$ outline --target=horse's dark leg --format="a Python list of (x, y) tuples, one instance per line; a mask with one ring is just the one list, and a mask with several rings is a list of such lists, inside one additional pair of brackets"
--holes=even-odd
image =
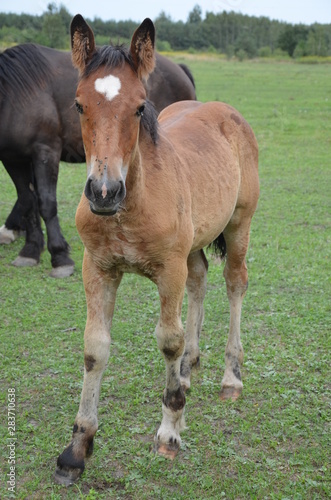
[(113, 276), (107, 275), (96, 266), (85, 251), (83, 265), (83, 276), (87, 305), (87, 319), (84, 337), (84, 360), (85, 364), (84, 379), (79, 409), (75, 420), (71, 442), (58, 458), (55, 478), (56, 482), (67, 486), (74, 483), (84, 471), (85, 461), (93, 452), (93, 439), (98, 427), (97, 409), (102, 377), (108, 360), (110, 348), (110, 329), (115, 303), (116, 293), (122, 277), (120, 273)]
[(226, 264), (224, 270), (224, 276), (226, 281), (227, 293), (230, 305), (230, 326), (228, 340), (225, 352), (225, 370), (221, 385), (221, 400), (230, 399), (235, 400), (240, 396), (243, 387), (240, 368), (243, 362), (244, 354), (240, 338), (240, 324), (242, 303), (248, 286), (248, 275), (245, 259), (249, 241), (249, 232), (251, 220), (251, 214), (246, 215), (243, 209), (237, 209), (232, 217), (230, 222), (223, 232), (225, 238), (227, 251)]
[[(13, 263), (16, 267), (36, 265), (39, 261), (44, 245), (44, 240), (39, 217), (37, 198), (33, 184), (33, 179), (31, 166), (29, 162), (23, 163), (21, 162), (13, 164), (7, 162), (3, 162), (6, 169), (15, 184), (18, 198), (13, 210), (9, 218), (9, 224), (21, 224), (25, 226), (26, 234), (25, 244), (18, 256)], [(11, 215), (14, 217), (11, 219)]]
[(26, 229), (26, 225), (24, 219), (25, 212), (22, 212), (22, 207), (21, 203), (17, 200), (11, 212), (7, 218), (5, 224), (5, 226), (9, 229), (16, 230), (14, 231), (20, 232), (20, 231), (24, 232)]
[(185, 346), (185, 337), (181, 319), (181, 310), (187, 276), (187, 261), (182, 259), (174, 258), (167, 261), (167, 265), (161, 272), (157, 279), (161, 308), (161, 313), (156, 329), (156, 335), (159, 348), (164, 357), (166, 366), (166, 385), (162, 400), (162, 410), (163, 416), (161, 424), (155, 437), (155, 449), (161, 455), (171, 459), (175, 457), (180, 447), (180, 431), (185, 427), (184, 416), (185, 396), (180, 379), (180, 365)]
[(184, 390), (190, 389), (190, 378), (192, 366), (199, 366), (199, 340), (204, 316), (203, 303), (206, 291), (207, 276), (208, 262), (202, 249), (188, 256), (188, 276), (186, 285), (188, 296), (188, 308), (186, 328), (185, 339), (185, 351), (181, 361), (181, 384)]
[(69, 276), (74, 272), (74, 262), (69, 256), (69, 246), (61, 232), (57, 211), (56, 189), (57, 185), (60, 155), (59, 148), (52, 148), (45, 145), (40, 145), (33, 160), (33, 165), (38, 196), (40, 214), (45, 223), (47, 232), (47, 247), (51, 256), (51, 261), (53, 269), (50, 276), (59, 278)]

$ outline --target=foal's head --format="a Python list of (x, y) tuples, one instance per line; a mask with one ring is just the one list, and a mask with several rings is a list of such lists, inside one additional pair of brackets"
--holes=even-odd
[[(154, 44), (155, 34), (153, 22), (147, 18), (134, 33), (129, 51), (122, 47), (107, 46), (96, 50), (93, 32), (82, 16), (76, 15), (71, 24), (72, 56), (74, 66), (79, 70), (80, 78), (76, 94), (76, 108), (80, 115), (82, 133), (89, 175), (85, 189), (85, 194), (89, 201), (91, 209), (94, 213), (102, 215), (115, 215), (126, 195), (126, 179), (129, 168), (135, 157), (141, 122), (146, 122), (146, 117), (150, 112), (151, 104), (146, 101), (146, 92), (143, 83), (154, 69)], [(155, 123), (157, 118), (152, 114)], [(149, 124), (147, 128), (154, 129)]]

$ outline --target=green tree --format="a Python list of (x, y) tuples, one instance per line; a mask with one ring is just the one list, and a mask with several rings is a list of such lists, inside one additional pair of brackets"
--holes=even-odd
[(200, 24), (202, 21), (202, 10), (200, 6), (199, 5), (195, 5), (195, 6), (188, 16), (188, 23), (191, 24)]
[(285, 51), (286, 51), (292, 58), (296, 47), (300, 42), (301, 43), (300, 47), (304, 46), (302, 42), (306, 42), (308, 35), (308, 28), (303, 25), (287, 25), (280, 35), (278, 39), (278, 47)]
[(246, 55), (246, 57), (251, 58), (255, 57), (257, 54), (257, 49), (255, 40), (251, 34), (246, 32), (242, 34), (238, 37), (235, 48), (236, 47), (235, 51), (237, 56), (239, 51), (244, 51)]
[(68, 48), (67, 31), (65, 26), (63, 22), (63, 19), (57, 9), (56, 4), (50, 3), (47, 7), (48, 11), (43, 15), (43, 20), (42, 31), (44, 38), (44, 44), (50, 47), (57, 48)]
[(326, 56), (328, 53), (328, 38), (326, 30), (324, 26), (319, 24), (314, 24), (309, 31), (306, 46), (308, 56), (309, 55)]

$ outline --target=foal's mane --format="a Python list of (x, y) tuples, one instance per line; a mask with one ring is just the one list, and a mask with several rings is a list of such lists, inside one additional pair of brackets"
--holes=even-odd
[[(80, 78), (85, 78), (102, 66), (109, 68), (119, 67), (127, 63), (135, 73), (136, 71), (130, 52), (125, 45), (108, 45), (100, 47), (96, 50), (87, 64)], [(157, 112), (152, 102), (147, 99), (144, 112), (141, 118), (141, 123), (144, 129), (150, 136), (154, 144), (156, 144), (158, 137), (158, 131)]]
[(28, 98), (46, 85), (52, 78), (52, 74), (51, 67), (47, 59), (41, 52), (39, 47), (34, 44), (22, 44), (8, 49), (0, 54), (0, 94), (2, 97), (11, 98), (14, 103), (23, 102)]

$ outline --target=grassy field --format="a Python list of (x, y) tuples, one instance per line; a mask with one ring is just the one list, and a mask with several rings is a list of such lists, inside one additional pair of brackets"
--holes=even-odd
[[(188, 429), (182, 433), (183, 446), (175, 461), (170, 462), (151, 453), (154, 432), (161, 416), (161, 398), (165, 376), (164, 364), (153, 335), (159, 309), (157, 289), (145, 279), (127, 275), (120, 287), (112, 332), (112, 352), (102, 387), (99, 411), (99, 428), (95, 442), (95, 451), (78, 485), (67, 490), (52, 483), (56, 458), (68, 442), (79, 402), (83, 370), (83, 337), (86, 309), (81, 275), (82, 245), (75, 229), (74, 215), (85, 180), (85, 165), (61, 165), (58, 192), (59, 211), (62, 229), (71, 246), (76, 266), (76, 274), (64, 280), (49, 279), (50, 257), (46, 251), (38, 268), (17, 269), (10, 265), (22, 247), (22, 240), (0, 249), (0, 363), (1, 415), (0, 498), (10, 497), (7, 487), (10, 448), (6, 446), (9, 435), (6, 415), (8, 389), (15, 388), (16, 420), (16, 498), (23, 499), (241, 499), (318, 499), (331, 497), (330, 381), (330, 238), (331, 66), (282, 63), (232, 62), (191, 57), (180, 61), (189, 65), (196, 79), (199, 100), (222, 100), (235, 106), (252, 125), (260, 146), (261, 198), (252, 226), (248, 263), (250, 285), (244, 304), (242, 318), (242, 340), (245, 352), (243, 372), (244, 393), (237, 402), (220, 403), (219, 396), (229, 319), (229, 311), (221, 265), (210, 259), (208, 289), (205, 305), (205, 320), (201, 343), (201, 369), (194, 373), (192, 388), (187, 398), (186, 417)], [(0, 223), (4, 223), (15, 199), (14, 187), (1, 167)]]

